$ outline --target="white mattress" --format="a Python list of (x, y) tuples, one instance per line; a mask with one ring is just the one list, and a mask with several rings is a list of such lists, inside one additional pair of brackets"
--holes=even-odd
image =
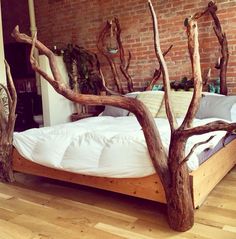
[[(27, 159), (42, 165), (67, 171), (88, 175), (121, 178), (142, 177), (150, 175), (155, 172), (149, 155), (141, 127), (135, 117), (119, 117), (115, 118), (107, 116), (95, 117), (85, 119), (70, 123), (55, 126), (36, 129), (32, 129), (19, 133), (14, 133), (14, 145), (20, 154)], [(217, 143), (225, 134), (225, 132), (219, 131), (203, 135), (191, 137), (188, 141), (186, 148), (186, 155), (195, 143), (204, 141), (212, 135), (216, 135), (210, 142), (197, 148), (189, 160), (188, 165), (190, 170), (194, 170), (198, 168), (199, 162), (197, 155), (206, 148), (214, 147)], [(170, 134), (169, 126), (167, 120), (156, 118), (155, 121), (158, 127), (165, 148), (168, 149)], [(199, 125), (204, 124), (216, 119), (207, 119), (203, 120), (195, 120), (193, 125)]]

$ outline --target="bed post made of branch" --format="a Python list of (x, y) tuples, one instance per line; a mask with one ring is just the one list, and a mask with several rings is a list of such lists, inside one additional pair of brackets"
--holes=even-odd
[[(189, 229), (193, 226), (194, 222), (194, 211), (192, 199), (188, 169), (186, 163), (181, 163), (185, 157), (185, 148), (187, 139), (186, 137), (182, 137), (181, 130), (178, 126), (172, 109), (171, 102), (170, 85), (167, 66), (161, 52), (160, 43), (158, 32), (157, 17), (154, 10), (153, 6), (150, 0), (149, 1), (149, 6), (151, 13), (153, 21), (154, 29), (154, 44), (157, 57), (161, 65), (163, 77), (165, 94), (166, 109), (167, 117), (169, 121), (171, 130), (171, 137), (169, 149), (168, 160), (168, 164), (171, 177), (171, 181), (168, 189), (166, 197), (167, 201), (168, 219), (170, 227), (178, 231), (185, 231)], [(187, 117), (186, 115), (187, 121), (192, 116), (190, 115)]]
[(168, 159), (170, 172), (172, 176), (171, 187), (169, 191), (168, 200), (168, 212), (170, 223), (174, 229), (180, 229), (184, 231), (192, 227), (194, 220), (194, 211), (192, 202), (192, 198), (190, 186), (190, 182), (188, 170), (186, 162), (185, 150), (186, 144), (188, 137), (182, 132), (187, 128), (191, 127), (192, 122), (196, 112), (198, 108), (199, 101), (201, 96), (202, 84), (200, 61), (198, 38), (197, 21), (193, 18), (188, 19), (187, 31), (188, 39), (188, 44), (191, 62), (192, 62), (192, 68), (194, 83), (194, 91), (192, 99), (189, 108), (181, 126), (177, 129), (171, 134), (171, 140), (169, 150), (169, 157)]
[(0, 182), (13, 182), (14, 180), (12, 168), (12, 153), (13, 145), (12, 147), (13, 138), (13, 134), (15, 123), (16, 117), (15, 113), (17, 100), (17, 96), (10, 69), (10, 67), (6, 61), (5, 62), (7, 77), (8, 87), (7, 87), (0, 83)]
[(217, 11), (217, 7), (215, 2), (211, 1), (208, 4), (208, 10), (210, 13), (214, 21), (214, 26), (213, 28), (218, 40), (221, 47), (221, 55), (219, 67), (220, 71), (220, 93), (226, 95), (227, 95), (227, 78), (226, 78), (229, 55), (228, 44), (226, 35), (223, 31), (218, 17), (216, 13)]
[(197, 13), (192, 17), (188, 18), (185, 22), (187, 28), (188, 44), (189, 53), (192, 67), (192, 76), (194, 80), (194, 93), (188, 110), (182, 124), (178, 127), (175, 120), (170, 103), (171, 101), (171, 96), (169, 86), (168, 70), (161, 52), (158, 31), (157, 18), (154, 9), (150, 0), (149, 1), (149, 5), (152, 16), (154, 28), (154, 45), (157, 57), (161, 65), (164, 84), (167, 117), (169, 121), (171, 130), (171, 137), (168, 158), (168, 164), (171, 177), (169, 188), (166, 189), (166, 194), (168, 215), (168, 219), (170, 227), (178, 231), (185, 231), (191, 228), (194, 223), (194, 214), (190, 184), (189, 174), (186, 162), (196, 147), (209, 141), (214, 137), (212, 136), (203, 142), (194, 145), (187, 156), (185, 154), (185, 148), (188, 138), (194, 135), (207, 133), (212, 131), (223, 130), (229, 132), (235, 131), (236, 127), (236, 123), (231, 124), (221, 121), (216, 121), (202, 126), (191, 128), (194, 117), (198, 108), (202, 90), (202, 80), (200, 62), (198, 35), (197, 19), (204, 15), (208, 10), (206, 8), (204, 12)]
[[(216, 36), (221, 47), (221, 56), (218, 61), (220, 61), (216, 64), (216, 68), (220, 70), (220, 93), (226, 95), (227, 95), (228, 92), (227, 87), (227, 76), (226, 78), (229, 56), (228, 43), (226, 35), (223, 31), (218, 17), (216, 13), (217, 11), (217, 7), (215, 2), (211, 1), (210, 1), (204, 11), (195, 14), (194, 17), (196, 20), (209, 12), (214, 22), (213, 30), (214, 30)], [(208, 79), (209, 81), (210, 76), (208, 76), (210, 73), (208, 69), (208, 74), (206, 80), (205, 78), (204, 84), (207, 84)]]

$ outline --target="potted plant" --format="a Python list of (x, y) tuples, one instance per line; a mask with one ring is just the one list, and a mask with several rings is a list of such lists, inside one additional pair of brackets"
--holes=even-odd
[[(79, 45), (68, 44), (66, 48), (63, 51), (63, 59), (65, 63), (69, 78), (69, 82), (71, 89), (78, 93), (99, 95), (103, 88), (102, 80), (98, 71), (97, 66), (97, 62), (95, 54), (82, 47), (78, 46)], [(77, 110), (76, 114), (87, 113), (88, 110), (86, 106), (82, 106), (77, 104), (76, 106)]]

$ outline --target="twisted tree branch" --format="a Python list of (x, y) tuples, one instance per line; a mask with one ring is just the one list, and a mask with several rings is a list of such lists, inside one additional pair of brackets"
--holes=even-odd
[(210, 13), (214, 21), (215, 26), (213, 28), (216, 35), (218, 39), (218, 41), (221, 47), (221, 55), (219, 67), (220, 71), (220, 93), (226, 95), (227, 95), (227, 78), (226, 78), (228, 62), (229, 58), (229, 54), (227, 38), (225, 33), (223, 32), (218, 16), (216, 15), (217, 9), (216, 3), (212, 1), (210, 1), (208, 5), (208, 10)]
[(123, 46), (121, 39), (121, 29), (120, 24), (118, 18), (115, 18), (116, 32), (116, 39), (119, 47), (120, 55), (120, 69), (122, 73), (127, 81), (127, 84), (129, 92), (133, 92), (134, 90), (133, 85), (133, 81), (131, 77), (128, 72), (128, 69), (130, 64), (131, 58), (131, 54), (129, 50), (129, 52), (128, 61), (126, 62), (124, 49)]
[(186, 159), (183, 159), (180, 163), (180, 167), (189, 160), (189, 159), (194, 152), (195, 149), (201, 145), (205, 144), (207, 143), (215, 137), (214, 135), (212, 136), (211, 136), (206, 140), (202, 142), (197, 143), (193, 146), (188, 154), (185, 158)]
[[(162, 72), (161, 68), (162, 66), (160, 60), (159, 63), (159, 67), (158, 71), (156, 68), (153, 78), (150, 83), (146, 88), (145, 91), (152, 90), (152, 89), (160, 77), (161, 75), (161, 70)], [(172, 45), (163, 53), (163, 57), (165, 57), (172, 48), (174, 46)]]
[(185, 137), (190, 137), (194, 135), (199, 135), (204, 134), (209, 132), (218, 131), (225, 131), (230, 132), (232, 133), (236, 131), (236, 123), (228, 123), (224, 121), (219, 120), (217, 121), (216, 121), (209, 123), (205, 125), (199, 126), (196, 127), (183, 130), (182, 133)]
[(104, 49), (104, 47), (105, 43), (104, 43), (107, 32), (110, 30), (111, 26), (111, 24), (107, 21), (106, 25), (105, 25), (100, 34), (97, 43), (97, 47), (99, 51), (107, 60), (109, 64), (112, 71), (114, 81), (117, 87), (117, 89), (120, 94), (124, 94), (124, 90), (123, 88), (118, 74), (116, 65), (113, 60), (109, 55)]
[(114, 91), (110, 89), (106, 86), (106, 83), (103, 72), (102, 71), (100, 63), (98, 58), (96, 54), (95, 55), (97, 67), (98, 70), (102, 80), (102, 84), (104, 88), (106, 91), (107, 92), (112, 95), (117, 95), (121, 96), (122, 95), (118, 92)]
[(202, 78), (200, 60), (199, 48), (198, 35), (197, 21), (193, 18), (189, 18), (187, 21), (187, 26), (188, 46), (192, 67), (192, 77), (194, 81), (194, 91), (192, 99), (186, 115), (182, 124), (179, 129), (185, 129), (190, 127), (192, 123), (196, 113), (198, 109), (202, 91)]
[(16, 117), (15, 113), (17, 101), (17, 95), (16, 91), (12, 77), (10, 67), (6, 60), (5, 59), (6, 73), (7, 73), (8, 87), (9, 93), (7, 90), (8, 97), (9, 113), (8, 117), (7, 134), (8, 138), (6, 139), (10, 142), (11, 142), (14, 129)]
[(149, 0), (148, 0), (149, 8), (152, 16), (154, 32), (154, 44), (156, 56), (161, 66), (161, 72), (163, 76), (163, 81), (165, 92), (165, 98), (164, 96), (165, 102), (165, 107), (168, 120), (170, 125), (171, 131), (172, 132), (176, 129), (178, 125), (175, 117), (174, 114), (171, 101), (170, 94), (170, 85), (168, 69), (161, 50), (160, 43), (158, 27), (157, 17), (155, 12), (151, 1)]

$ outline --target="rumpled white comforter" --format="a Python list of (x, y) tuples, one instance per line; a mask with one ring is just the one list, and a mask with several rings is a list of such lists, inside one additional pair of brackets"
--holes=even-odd
[[(14, 145), (22, 156), (31, 161), (50, 167), (72, 172), (88, 175), (119, 178), (143, 177), (153, 174), (154, 170), (147, 148), (143, 133), (140, 126), (135, 117), (117, 117), (117, 118), (106, 116), (101, 117), (94, 117), (85, 119), (70, 123), (55, 126), (36, 129), (32, 129), (19, 133), (14, 133)], [(189, 169), (193, 170), (197, 169), (199, 165), (197, 156), (203, 149), (214, 147), (226, 132), (218, 131), (202, 135), (191, 137), (188, 141), (186, 148), (186, 156), (194, 144), (208, 139), (212, 135), (216, 135), (209, 143), (199, 146), (193, 153), (188, 162)], [(166, 119), (155, 118), (155, 121), (160, 133), (164, 147), (168, 150), (170, 135), (169, 125)], [(194, 125), (201, 125), (217, 119), (209, 119), (199, 120), (195, 119)], [(177, 120), (181, 122), (182, 118)]]

